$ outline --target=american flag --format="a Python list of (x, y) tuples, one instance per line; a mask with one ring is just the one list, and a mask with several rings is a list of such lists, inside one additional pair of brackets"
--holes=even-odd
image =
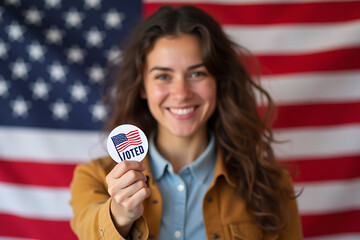
[(107, 109), (101, 104), (100, 85), (107, 75), (106, 68), (108, 62), (121, 61), (121, 44), (135, 24), (142, 18), (149, 15), (163, 4), (193, 4), (209, 12), (222, 24), (227, 34), (236, 42), (248, 48), (259, 60), (262, 85), (273, 97), (278, 107), (278, 118), (274, 125), (276, 137), (284, 143), (273, 145), (278, 159), (284, 163), (298, 166), (298, 175), (294, 177), (295, 189), (304, 189), (298, 200), (305, 240), (351, 240), (360, 239), (360, 2), (347, 0), (211, 0), (123, 1), (101, 0), (45, 0), (41, 1), (19, 0), (2, 0), (0, 6), (0, 239), (76, 239), (68, 224), (73, 214), (68, 203), (70, 196), (69, 185), (75, 165), (106, 154), (106, 144), (99, 130), (107, 117)]
[(111, 138), (114, 144), (114, 145), (119, 153), (123, 151), (130, 146), (138, 145), (142, 144), (142, 143), (138, 130), (133, 130), (126, 134), (122, 133), (116, 135), (112, 137)]

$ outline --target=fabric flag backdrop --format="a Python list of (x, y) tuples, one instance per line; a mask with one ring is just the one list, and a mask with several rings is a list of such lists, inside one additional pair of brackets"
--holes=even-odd
[(121, 61), (121, 42), (139, 20), (155, 11), (160, 5), (186, 3), (201, 7), (213, 15), (222, 25), (232, 39), (252, 51), (260, 62), (263, 86), (270, 92), (278, 107), (278, 119), (274, 125), (277, 140), (287, 140), (274, 146), (279, 161), (298, 166), (299, 174), (294, 177), (295, 187), (304, 190), (298, 199), (305, 238), (309, 240), (360, 240), (360, 1), (284, 0), (232, 0), (166, 1), (58, 0), (33, 1), (29, 0), (2, 0), (0, 4), (0, 224), (0, 239), (76, 239), (68, 224), (73, 214), (68, 203), (70, 198), (69, 185), (75, 165), (105, 154), (105, 142), (99, 131), (109, 113), (101, 103), (100, 84), (106, 76), (106, 67), (109, 61)]

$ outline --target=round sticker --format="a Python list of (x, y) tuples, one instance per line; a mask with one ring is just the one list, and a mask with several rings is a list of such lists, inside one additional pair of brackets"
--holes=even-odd
[(111, 131), (108, 137), (107, 142), (107, 149), (112, 159), (118, 162), (127, 160), (142, 161), (146, 155), (148, 150), (148, 141), (146, 136), (142, 130), (137, 127), (133, 125), (128, 124), (124, 124), (117, 127)]

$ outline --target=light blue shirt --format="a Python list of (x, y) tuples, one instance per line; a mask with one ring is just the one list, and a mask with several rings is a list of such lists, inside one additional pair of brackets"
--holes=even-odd
[(157, 182), (162, 196), (162, 211), (161, 224), (159, 232), (159, 239), (172, 239), (176, 240), (183, 239), (207, 239), (203, 222), (202, 207), (202, 202), (206, 191), (212, 180), (216, 161), (215, 137), (211, 134), (209, 144), (203, 153), (192, 163), (182, 168), (178, 174), (174, 173), (171, 163), (164, 159), (157, 150), (154, 143), (154, 135), (150, 138), (149, 145), (149, 156), (152, 173), (154, 178)]

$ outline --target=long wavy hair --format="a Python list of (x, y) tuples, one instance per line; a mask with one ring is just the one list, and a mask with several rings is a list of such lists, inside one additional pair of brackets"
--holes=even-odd
[[(229, 39), (220, 26), (209, 14), (193, 6), (184, 6), (177, 8), (164, 6), (137, 26), (123, 54), (123, 60), (119, 69), (114, 76), (114, 90), (111, 94), (112, 115), (107, 126), (109, 130), (120, 124), (129, 123), (139, 126), (148, 135), (157, 129), (157, 123), (149, 111), (146, 100), (140, 97), (140, 92), (143, 88), (143, 76), (146, 57), (154, 45), (156, 40), (165, 36), (178, 36), (182, 34), (191, 34), (200, 38), (202, 49), (202, 55), (205, 66), (212, 76), (216, 79), (217, 89), (217, 103), (215, 111), (208, 121), (208, 128), (214, 132), (217, 145), (221, 152), (228, 172), (237, 183), (236, 194), (240, 195), (246, 202), (248, 210), (252, 213), (259, 227), (268, 233), (280, 233), (285, 227), (287, 223), (287, 202), (292, 197), (291, 190), (286, 187), (283, 180), (283, 169), (275, 160), (271, 144), (274, 140), (272, 132), (267, 123), (273, 106), (270, 96), (257, 82), (252, 79), (239, 59), (244, 53), (239, 46)], [(256, 97), (256, 92), (264, 97), (268, 105), (266, 113), (260, 116), (257, 106)]]

